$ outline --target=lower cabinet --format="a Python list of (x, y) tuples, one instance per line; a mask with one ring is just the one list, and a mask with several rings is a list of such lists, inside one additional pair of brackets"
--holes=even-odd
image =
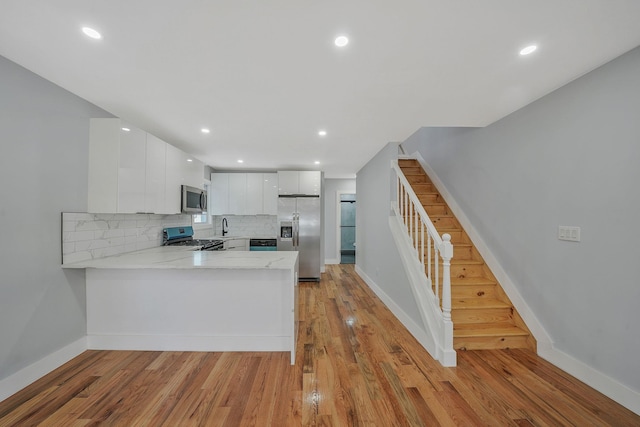
[(249, 239), (245, 238), (240, 238), (238, 239), (229, 239), (224, 241), (224, 249), (228, 251), (249, 251)]

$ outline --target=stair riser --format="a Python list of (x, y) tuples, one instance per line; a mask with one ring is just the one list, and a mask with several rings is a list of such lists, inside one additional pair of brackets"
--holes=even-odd
[(410, 185), (427, 183), (431, 183), (430, 182), (427, 176), (423, 174), (413, 175), (406, 175), (405, 173), (405, 176)]
[(452, 284), (451, 291), (452, 299), (460, 299), (481, 298), (492, 299), (496, 298), (495, 285), (458, 285)]
[(430, 217), (431, 221), (435, 226), (437, 230), (451, 228), (461, 228), (457, 220), (453, 217)]
[(454, 323), (464, 324), (477, 323), (493, 323), (491, 322), (504, 323), (512, 321), (511, 308), (496, 308), (494, 309), (490, 308), (480, 309), (456, 309), (452, 306), (452, 319)]
[[(452, 264), (450, 267), (451, 276), (453, 281), (453, 278), (478, 277), (485, 277), (483, 267), (482, 265), (474, 265), (456, 264)], [(442, 266), (440, 266), (440, 272), (442, 275)]]
[(420, 165), (407, 165), (401, 167), (402, 172), (407, 176), (418, 175), (426, 175), (424, 171)]
[(446, 204), (427, 204), (422, 206), (424, 207), (424, 208), (427, 213), (430, 217), (432, 216), (447, 215), (452, 215), (452, 213)]
[(492, 337), (466, 337), (456, 338), (454, 332), (454, 349), (475, 350), (496, 349), (519, 348), (528, 348), (529, 346), (526, 336), (510, 336), (504, 337), (500, 336)]
[(420, 163), (415, 159), (398, 159), (398, 163), (401, 168), (401, 169), (405, 167), (416, 167), (420, 166)]
[(413, 191), (419, 196), (422, 194), (427, 193), (436, 193), (437, 191), (435, 187), (432, 183), (423, 183), (421, 184), (416, 184), (412, 186)]
[(423, 205), (427, 204), (431, 204), (444, 203), (444, 200), (439, 193), (433, 193), (431, 194), (424, 194), (420, 196), (420, 201)]
[(472, 247), (468, 246), (457, 246), (457, 248), (454, 244), (454, 258), (458, 260), (472, 260), (474, 259)]

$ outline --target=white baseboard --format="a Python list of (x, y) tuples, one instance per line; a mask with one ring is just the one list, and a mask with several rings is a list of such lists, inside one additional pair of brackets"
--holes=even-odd
[(84, 337), (58, 350), (4, 379), (0, 381), (0, 402), (6, 399), (60, 366), (87, 350), (87, 342), (86, 337)]
[(360, 267), (356, 263), (355, 270), (356, 272), (399, 320), (420, 343), (424, 348), (426, 343), (432, 342), (432, 339), (428, 337), (424, 329), (403, 311), (401, 307), (394, 302)]
[(86, 336), (88, 349), (97, 350), (161, 351), (197, 351), (220, 352), (247, 351), (252, 352), (269, 351), (278, 352), (291, 350), (291, 337), (283, 336), (187, 336), (165, 335), (101, 335), (94, 334)]
[(326, 259), (325, 262), (325, 264), (333, 265), (336, 264), (340, 264), (340, 259)]
[(578, 379), (608, 397), (640, 416), (640, 392), (633, 390), (628, 387), (587, 365), (583, 362), (555, 348), (539, 349), (539, 356)]

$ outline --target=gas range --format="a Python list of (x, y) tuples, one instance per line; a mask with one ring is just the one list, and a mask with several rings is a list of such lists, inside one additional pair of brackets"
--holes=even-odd
[(192, 226), (184, 226), (182, 227), (171, 227), (163, 229), (163, 246), (189, 246), (200, 247), (196, 250), (208, 251), (223, 250), (223, 241), (214, 239), (194, 239), (193, 236), (194, 232)]

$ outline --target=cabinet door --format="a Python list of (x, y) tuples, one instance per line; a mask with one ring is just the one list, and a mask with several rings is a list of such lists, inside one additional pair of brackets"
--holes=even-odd
[(184, 167), (185, 173), (183, 181), (183, 184), (202, 189), (204, 188), (204, 163), (192, 157), (185, 153), (185, 162)]
[(122, 131), (120, 141), (118, 175), (118, 206), (117, 211), (120, 213), (128, 213), (145, 212), (146, 146), (146, 132), (126, 124), (126, 128), (130, 131)]
[(95, 118), (90, 120), (89, 158), (88, 163), (88, 212), (97, 213), (116, 213), (118, 198), (118, 179), (119, 143), (122, 131), (119, 118), (103, 119)]
[(278, 191), (278, 177), (277, 173), (263, 173), (263, 213), (270, 215), (277, 215)]
[(211, 173), (211, 180), (210, 195), (211, 199), (210, 203), (212, 215), (224, 215), (230, 213), (229, 208), (229, 173)]
[(246, 181), (246, 173), (229, 173), (229, 212), (226, 212), (230, 214), (244, 215), (246, 211)]
[(280, 195), (286, 195), (299, 194), (298, 171), (277, 171), (278, 179), (278, 186)]
[(181, 212), (181, 189), (183, 170), (183, 164), (185, 160), (183, 157), (183, 152), (170, 144), (167, 144), (166, 148), (165, 187), (165, 204), (164, 213), (172, 214)]
[(263, 213), (263, 173), (248, 173), (246, 176), (246, 204), (245, 215), (254, 215)]
[(145, 206), (144, 211), (151, 213), (165, 213), (165, 194), (166, 154), (167, 144), (163, 141), (151, 134), (147, 134), (146, 145), (146, 173)]
[(299, 194), (314, 195), (320, 195), (321, 187), (321, 172), (317, 171), (299, 171)]

